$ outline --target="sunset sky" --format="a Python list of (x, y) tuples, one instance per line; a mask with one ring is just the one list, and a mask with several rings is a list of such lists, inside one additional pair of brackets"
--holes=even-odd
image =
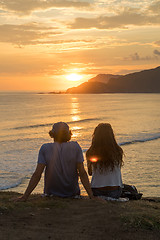
[[(146, 69), (154, 68), (160, 65), (160, 1), (142, 0), (121, 0), (96, 0), (28, 0), (0, 0), (0, 90), (7, 91), (27, 91), (31, 90), (36, 91), (51, 91), (64, 90), (70, 87), (76, 86), (85, 81), (101, 73), (120, 74), (125, 74)], [(70, 79), (69, 74), (72, 74)]]

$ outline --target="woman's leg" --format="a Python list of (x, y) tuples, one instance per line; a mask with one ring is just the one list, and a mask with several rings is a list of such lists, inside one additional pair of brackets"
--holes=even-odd
[(109, 197), (116, 198), (116, 199), (120, 198), (120, 197), (122, 193), (122, 189), (119, 187), (118, 189), (111, 191), (110, 190)]
[(109, 190), (101, 190), (97, 188), (92, 188), (93, 195), (96, 196), (103, 196), (110, 197), (118, 199), (121, 195), (122, 191), (120, 186), (119, 188), (111, 191)]

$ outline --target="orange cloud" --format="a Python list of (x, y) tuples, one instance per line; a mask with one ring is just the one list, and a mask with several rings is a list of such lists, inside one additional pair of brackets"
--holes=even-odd
[(160, 11), (160, 1), (153, 1), (153, 3), (149, 6), (149, 10), (150, 10), (154, 13), (158, 13), (159, 15)]
[(155, 41), (154, 44), (154, 45), (159, 46), (160, 46), (160, 39), (159, 41)]
[(35, 23), (29, 23), (27, 24), (16, 25), (10, 24), (6, 24), (0, 25), (0, 42), (6, 42), (18, 45), (33, 45), (43, 43), (45, 43), (45, 40), (46, 38), (62, 33), (58, 31), (55, 31), (55, 28), (49, 27), (46, 26), (41, 24)]
[(129, 25), (141, 26), (150, 25), (160, 25), (160, 14), (154, 15), (149, 15), (147, 11), (147, 13), (141, 13), (140, 10), (136, 9), (133, 9), (129, 8), (131, 9), (126, 9), (120, 13), (116, 15), (112, 16), (101, 16), (94, 18), (83, 18), (83, 17), (74, 19), (74, 22), (68, 24), (68, 27), (72, 29), (89, 29), (93, 28), (102, 29), (127, 28), (128, 28)]
[(6, 0), (0, 2), (0, 8), (5, 9), (3, 10), (8, 10), (12, 11), (17, 14), (22, 14), (27, 15), (36, 10), (43, 10), (51, 8), (68, 8), (72, 7), (77, 8), (89, 7), (90, 5), (90, 3), (85, 1), (63, 0), (56, 0), (58, 1), (52, 0), (38, 0), (40, 1), (34, 0), (27, 0), (27, 2), (24, 2), (24, 0)]

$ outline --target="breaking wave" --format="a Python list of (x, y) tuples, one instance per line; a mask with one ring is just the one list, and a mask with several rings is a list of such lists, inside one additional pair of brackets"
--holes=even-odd
[(150, 136), (138, 139), (136, 139), (128, 141), (120, 142), (119, 145), (124, 146), (122, 145), (127, 145), (131, 144), (140, 143), (147, 142), (159, 139), (160, 137), (160, 133), (155, 133), (157, 134), (151, 134)]
[[(11, 128), (17, 130), (22, 129), (34, 128), (45, 127), (51, 126), (54, 124), (52, 123), (48, 123), (46, 124), (38, 124), (26, 126), (21, 126), (13, 128)], [(85, 122), (87, 122), (99, 120), (102, 118), (86, 118), (88, 119), (83, 119), (79, 120), (66, 122), (67, 124), (71, 124)]]

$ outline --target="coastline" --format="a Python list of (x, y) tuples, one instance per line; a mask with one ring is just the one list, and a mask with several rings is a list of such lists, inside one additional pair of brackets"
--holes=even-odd
[(143, 200), (123, 202), (103, 202), (87, 199), (89, 198), (81, 199), (47, 198), (43, 198), (38, 194), (32, 194), (27, 202), (15, 202), (11, 199), (18, 197), (20, 194), (16, 192), (0, 191), (0, 234), (3, 240), (13, 239), (11, 240), (22, 239), (64, 239), (68, 240), (77, 239), (85, 239), (90, 240), (99, 239), (103, 240), (104, 239), (110, 240), (117, 239), (139, 239), (158, 240), (160, 232), (160, 220), (159, 216), (160, 204), (160, 198), (141, 198)]

